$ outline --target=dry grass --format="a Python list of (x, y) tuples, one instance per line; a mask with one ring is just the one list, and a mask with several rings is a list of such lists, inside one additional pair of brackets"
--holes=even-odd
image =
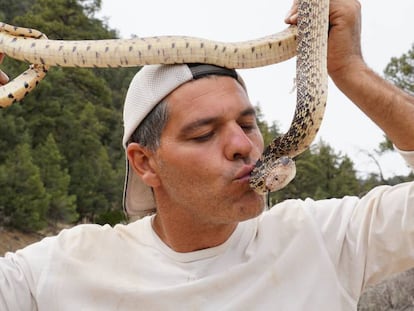
[(0, 227), (0, 256), (4, 256), (5, 252), (13, 252), (35, 242), (39, 241), (45, 237), (55, 235), (63, 229), (71, 226), (65, 225), (60, 224), (56, 227), (51, 227), (46, 229), (39, 232), (26, 233), (12, 229), (8, 229)]
[(43, 238), (45, 236), (39, 233), (24, 233), (14, 230), (0, 229), (0, 256), (3, 256), (7, 252), (11, 251), (15, 251), (22, 248)]

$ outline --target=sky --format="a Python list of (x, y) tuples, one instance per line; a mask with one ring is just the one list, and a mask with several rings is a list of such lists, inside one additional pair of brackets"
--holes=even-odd
[[(105, 19), (109, 27), (117, 30), (121, 38), (129, 38), (133, 35), (143, 37), (161, 35), (186, 35), (227, 42), (234, 42), (254, 39), (281, 31), (287, 26), (282, 22), (293, 1), (261, 0), (250, 1), (232, 0), (211, 0), (207, 1), (181, 0), (168, 1), (162, 0), (141, 1), (137, 0), (102, 0), (102, 9), (98, 16)], [(362, 10), (362, 49), (365, 60), (372, 69), (381, 75), (392, 57), (399, 57), (408, 51), (414, 43), (414, 0), (361, 0)], [(323, 140), (333, 147), (335, 151), (349, 156), (355, 164), (356, 171), (362, 176), (371, 172), (378, 173), (378, 169), (371, 157), (366, 154), (375, 154), (375, 150), (383, 139), (383, 132), (337, 89), (333, 83), (329, 80), (328, 102), (323, 122), (315, 142)], [(239, 70), (247, 85), (251, 103), (260, 105), (266, 121), (271, 122), (276, 121), (283, 132), (289, 128), (296, 103), (296, 95), (293, 91), (295, 74), (295, 58), (285, 62), (259, 68)], [(390, 153), (377, 158), (386, 178), (398, 174), (407, 174), (409, 169), (399, 155)]]

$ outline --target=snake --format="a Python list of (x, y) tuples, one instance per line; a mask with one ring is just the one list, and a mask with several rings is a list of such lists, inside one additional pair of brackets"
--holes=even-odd
[(6, 107), (21, 100), (34, 89), (45, 76), (51, 66), (97, 68), (109, 68), (143, 66), (153, 64), (204, 63), (235, 69), (254, 68), (278, 63), (296, 56), (296, 107), (290, 127), (285, 134), (274, 138), (257, 161), (250, 177), (250, 187), (258, 193), (263, 194), (283, 188), (294, 178), (296, 171), (293, 159), (308, 148), (316, 136), (324, 115), (327, 98), (327, 42), (329, 18), (329, 0), (298, 0), (298, 22), (277, 33), (256, 39), (238, 42), (222, 42), (187, 36), (169, 36), (137, 37), (129, 39), (73, 40), (49, 40), (45, 34), (37, 30), (0, 23), (0, 52), (10, 57), (30, 64), (28, 69), (8, 83), (0, 87), (0, 107)]

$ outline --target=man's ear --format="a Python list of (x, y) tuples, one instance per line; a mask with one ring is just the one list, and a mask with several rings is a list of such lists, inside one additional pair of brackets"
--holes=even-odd
[(144, 147), (137, 143), (130, 143), (127, 147), (127, 155), (129, 164), (136, 174), (141, 177), (145, 184), (151, 187), (157, 187), (160, 183), (158, 176), (152, 165), (155, 162), (151, 161), (151, 160), (154, 155), (154, 152)]

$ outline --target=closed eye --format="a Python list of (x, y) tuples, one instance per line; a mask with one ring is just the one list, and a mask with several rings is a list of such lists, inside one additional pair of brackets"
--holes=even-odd
[(246, 123), (242, 123), (239, 125), (243, 130), (245, 133), (249, 133), (257, 129), (257, 126), (256, 122), (248, 122)]
[(254, 124), (251, 124), (247, 125), (241, 125), (240, 127), (245, 131), (250, 131), (256, 129), (256, 125)]
[(193, 141), (200, 142), (205, 142), (209, 140), (214, 136), (214, 132), (212, 131), (207, 133), (206, 133), (202, 135), (192, 138)]
[(249, 108), (244, 111), (243, 111), (238, 120), (238, 123), (245, 133), (250, 133), (253, 131), (257, 130), (258, 126), (257, 125), (257, 117), (254, 109), (253, 108)]

